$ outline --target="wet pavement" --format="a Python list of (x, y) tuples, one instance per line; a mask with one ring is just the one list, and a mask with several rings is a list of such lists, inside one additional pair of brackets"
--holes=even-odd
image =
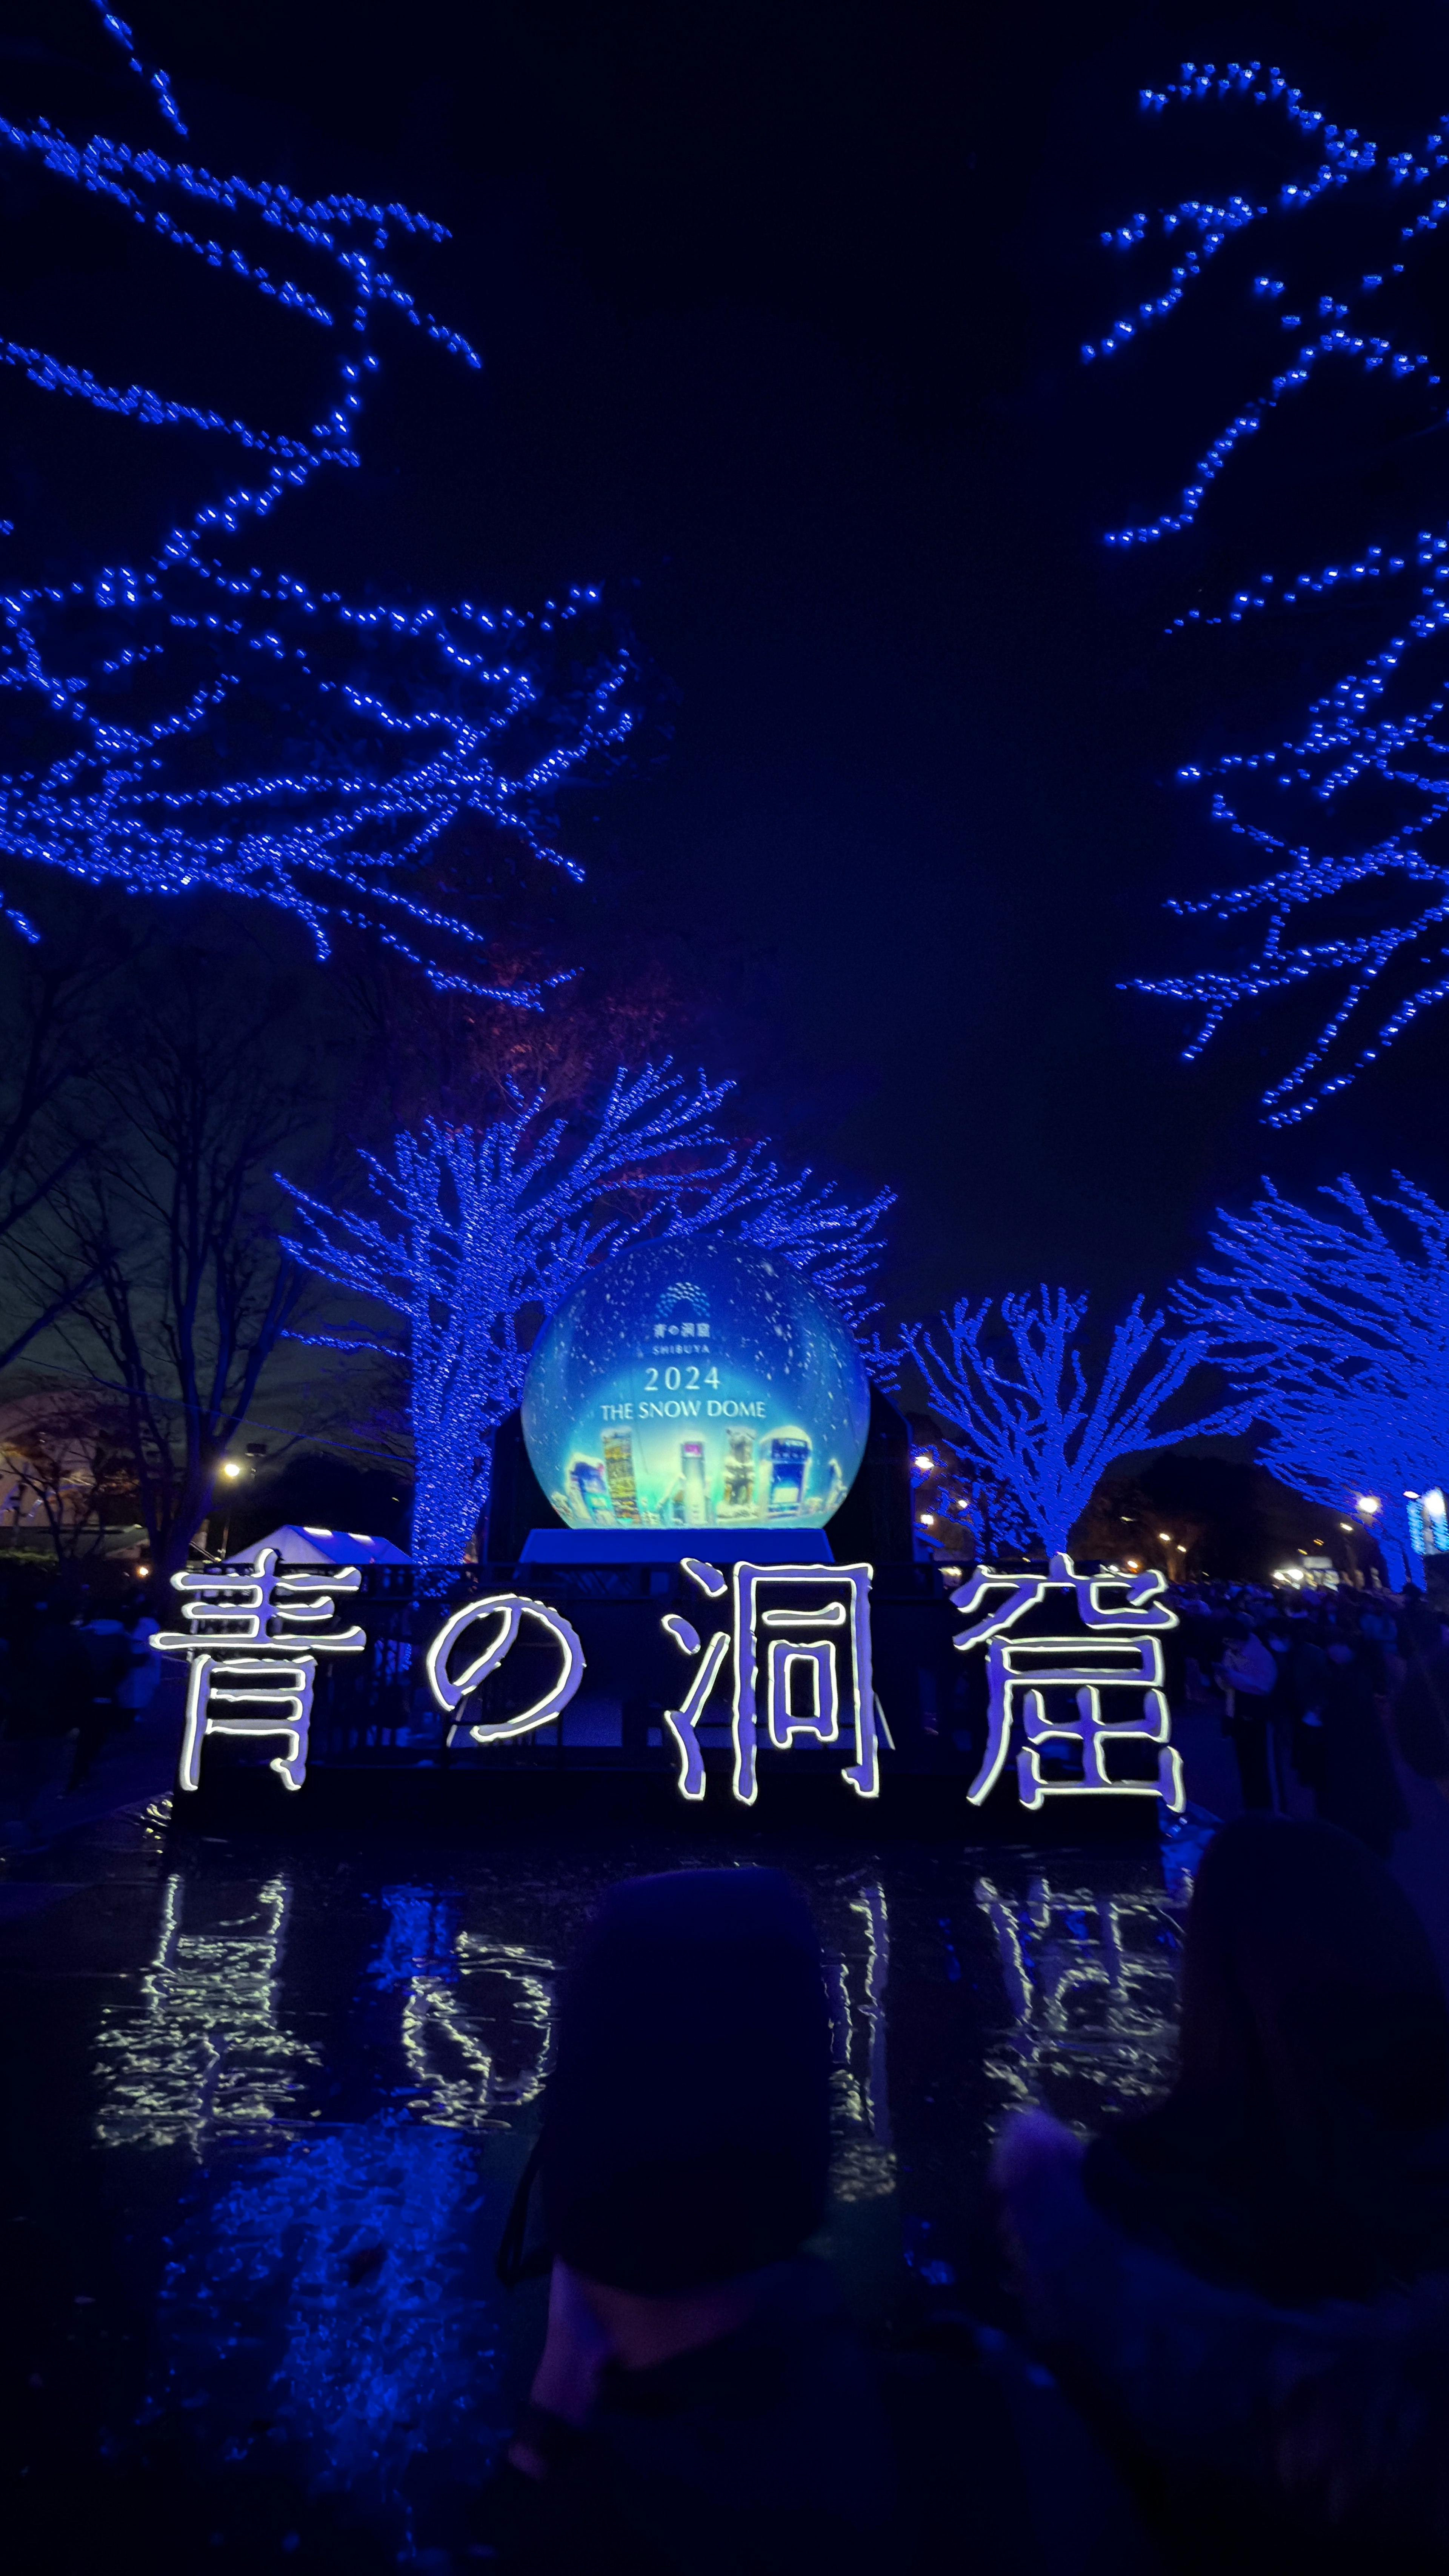
[[(185, 2568), (472, 2566), (473, 2497), (510, 2424), (540, 2343), (543, 2287), (498, 2288), (492, 2255), (537, 2123), (555, 1981), (600, 1890), (615, 1878), (696, 1858), (689, 1841), (572, 1837), (490, 1851), (358, 1836), (296, 1843), (174, 1837), (162, 1799), (84, 1825), (12, 1867), (0, 1947), (0, 2060), (8, 2074), (5, 2199), (7, 2513), (29, 2524), (35, 2563), (68, 2572), (120, 2551)], [(710, 1848), (709, 1861), (767, 1857), (789, 1868), (808, 1893), (829, 1959), (836, 2030), (834, 2201), (825, 2239), (858, 2309), (878, 2333), (905, 2332), (926, 2307), (995, 2297), (979, 2201), (984, 2158), (1001, 2117), (1029, 2096), (1085, 2123), (1157, 2093), (1170, 2069), (1176, 1952), (1192, 1828), (1161, 1856), (1150, 1842), (1052, 1853), (921, 1845)]]

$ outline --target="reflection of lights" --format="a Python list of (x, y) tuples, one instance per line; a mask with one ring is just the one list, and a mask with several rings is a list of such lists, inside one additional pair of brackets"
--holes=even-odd
[(165, 1881), (161, 1924), (153, 1964), (141, 1981), (142, 2011), (108, 2002), (102, 2006), (97, 2065), (101, 2096), (94, 2128), (99, 2144), (165, 2146), (186, 2142), (199, 2155), (210, 2139), (267, 2126), (291, 2111), (300, 2071), (320, 2063), (318, 2051), (283, 2030), (278, 2013), (278, 1981), (290, 1902), (289, 1882), (280, 1874), (258, 1888), (246, 1917), (218, 1912), (210, 1923), (185, 1922), (217, 1899), (174, 1872)]
[(542, 1954), (466, 1932), (455, 1934), (448, 1901), (423, 1888), (401, 1887), (384, 1892), (391, 1925), (370, 1975), (382, 1991), (404, 1989), (401, 2039), (408, 2067), (422, 2099), (414, 2106), (422, 2119), (436, 2126), (471, 2127), (500, 2105), (526, 2104), (540, 2092), (549, 2038), (554, 1961)]
[(1003, 2112), (1041, 2098), (1043, 2078), (1064, 2077), (1094, 2086), (1098, 2100), (1088, 2118), (1096, 2126), (1096, 2111), (1140, 2103), (1159, 2094), (1175, 2044), (1176, 2016), (1172, 1953), (1176, 1946), (1177, 1922), (1162, 1896), (1108, 1898), (1083, 1889), (1058, 1888), (1043, 1875), (1032, 1879), (1024, 1902), (984, 1877), (975, 1884), (975, 1898), (994, 1930), (1013, 2027), (1005, 2050), (988, 2056), (986, 2070), (999, 2089)]
[(281, 2334), (274, 2375), (260, 2411), (305, 2448), (317, 2491), (346, 2490), (351, 2508), (384, 2517), (404, 2543), (398, 2561), (414, 2565), (408, 2472), (419, 2459), (447, 2451), (450, 2467), (474, 2477), (485, 2469), (490, 2407), (498, 2386), (496, 2304), (479, 2290), (474, 2242), (480, 2182), (475, 2149), (463, 2138), (413, 2124), (393, 2113), (313, 2138), (288, 2140), (279, 2153), (247, 2162), (220, 2196), (180, 2229), (161, 2318), (168, 2366), (162, 2400), (195, 2406), (201, 2393), (214, 2400), (247, 2351), (262, 2303)]
[(896, 2185), (887, 2084), (886, 1995), (889, 1966), (889, 1925), (885, 1892), (877, 1882), (862, 1885), (850, 1898), (851, 1931), (864, 1932), (863, 1958), (854, 1945), (826, 1955), (824, 1964), (834, 2027), (834, 2144), (832, 2198), (838, 2202), (856, 2202), (888, 2196)]
[(415, 1978), (403, 2007), (402, 2044), (410, 2071), (427, 2100), (417, 2106), (419, 2116), (430, 2125), (457, 2128), (475, 2126), (501, 2105), (525, 2104), (541, 2092), (550, 2031), (553, 1961), (538, 1954), (464, 1933), (459, 1940), (457, 1983), (437, 1977)]
[(1347, 1532), (1351, 1532), (1352, 1524), (1347, 1521), (1340, 1522), (1340, 1528)]

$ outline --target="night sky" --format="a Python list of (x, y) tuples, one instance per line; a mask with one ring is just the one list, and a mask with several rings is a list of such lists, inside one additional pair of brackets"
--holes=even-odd
[[(1290, 1054), (1282, 1020), (1233, 1022), (1202, 1064), (1180, 1066), (1181, 1012), (1116, 990), (1123, 977), (1206, 960), (1161, 902), (1237, 873), (1170, 774), (1240, 714), (1251, 737), (1262, 716), (1242, 671), (1164, 646), (1163, 618), (1235, 570), (1229, 523), (1143, 569), (1108, 557), (1101, 530), (1164, 505), (1236, 391), (1233, 348), (1168, 331), (1113, 377), (1080, 366), (1077, 346), (1141, 289), (1097, 244), (1102, 227), (1184, 184), (1135, 109), (1136, 89), (1190, 57), (1275, 59), (1336, 117), (1401, 142), (1449, 100), (1449, 19), (1431, 7), (993, 9), (673, 8), (263, 0), (206, 9), (136, 3), (137, 43), (173, 74), (198, 156), (305, 185), (371, 188), (436, 212), (456, 236), (417, 279), (486, 355), (481, 378), (429, 363), (380, 405), (364, 489), (295, 522), (293, 556), (320, 542), (340, 571), (529, 603), (560, 583), (599, 579), (626, 610), (656, 691), (636, 770), (573, 802), (564, 828), (625, 938), (665, 943), (700, 989), (711, 1072), (740, 1071), (744, 1117), (851, 1183), (900, 1190), (888, 1297), (906, 1311), (1045, 1277), (1109, 1294), (1160, 1289), (1200, 1250), (1205, 1216), (1266, 1170), (1301, 1186), (1349, 1166), (1370, 1183), (1397, 1164), (1442, 1191), (1445, 1014), (1429, 1020), (1348, 1100), (1284, 1138), (1257, 1123), (1256, 1092)], [(1317, 551), (1374, 527), (1383, 457), (1360, 451)], [(1422, 433), (1414, 503), (1449, 484), (1447, 434)], [(1270, 482), (1248, 543), (1276, 534)]]

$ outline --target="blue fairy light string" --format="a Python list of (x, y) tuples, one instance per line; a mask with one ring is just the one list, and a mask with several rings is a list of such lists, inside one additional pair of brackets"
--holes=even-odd
[(931, 1410), (959, 1436), (949, 1441), (959, 1474), (996, 1525), (997, 1544), (1039, 1543), (1049, 1555), (1064, 1550), (1106, 1467), (1130, 1451), (1241, 1428), (1250, 1416), (1240, 1403), (1217, 1409), (1175, 1429), (1161, 1419), (1206, 1354), (1203, 1334), (1165, 1335), (1163, 1313), (1144, 1314), (1140, 1296), (1116, 1325), (1103, 1359), (1089, 1365), (1082, 1346), (1089, 1301), (1043, 1285), (1037, 1293), (1006, 1294), (997, 1312), (989, 1298), (974, 1308), (964, 1297), (930, 1324), (907, 1324), (903, 1342), (922, 1379)]
[[(1403, 706), (1408, 681), (1449, 627), (1449, 535), (1424, 528), (1410, 546), (1373, 545), (1288, 576), (1266, 569), (1217, 610), (1190, 608), (1173, 618), (1168, 631), (1233, 625), (1374, 590), (1415, 589), (1383, 645), (1340, 676), (1277, 743), (1179, 771), (1183, 784), (1210, 786), (1212, 818), (1260, 854), (1265, 874), (1170, 909), (1180, 917), (1259, 927), (1257, 953), (1247, 963), (1192, 974), (1135, 979), (1129, 988), (1191, 1004), (1199, 1017), (1183, 1056), (1198, 1057), (1235, 1009), (1329, 979), (1336, 999), (1299, 1059), (1261, 1094), (1268, 1125), (1299, 1123), (1376, 1061), (1425, 1010), (1449, 997), (1449, 860), (1425, 842), (1449, 811), (1449, 745), (1442, 737), (1449, 687), (1432, 681), (1417, 705)], [(1183, 305), (1227, 243), (1270, 216), (1297, 216), (1337, 193), (1372, 188), (1380, 214), (1387, 205), (1402, 256), (1294, 300), (1305, 308), (1278, 316), (1282, 329), (1314, 329), (1217, 432), (1169, 508), (1106, 536), (1118, 550), (1152, 544), (1192, 526), (1217, 480), (1279, 405), (1343, 360), (1390, 385), (1414, 381), (1432, 393), (1441, 383), (1427, 355), (1366, 324), (1361, 308), (1404, 272), (1413, 247), (1437, 233), (1449, 215), (1449, 121), (1437, 124), (1415, 148), (1392, 153), (1354, 128), (1336, 126), (1273, 66), (1184, 64), (1179, 80), (1140, 95), (1148, 112), (1229, 99), (1277, 114), (1313, 147), (1313, 163), (1268, 198), (1191, 199), (1130, 219), (1102, 236), (1111, 248), (1130, 253), (1153, 241), (1184, 242), (1160, 294), (1141, 300), (1082, 354), (1108, 359)], [(1336, 936), (1319, 934), (1323, 905), (1373, 892), (1379, 917)], [(1244, 798), (1269, 791), (1308, 813), (1301, 832), (1256, 818)], [(1290, 290), (1282, 277), (1254, 275), (1248, 292), (1273, 309)], [(1358, 808), (1378, 795), (1370, 831), (1356, 830)]]
[(1347, 1175), (1316, 1193), (1334, 1212), (1299, 1205), (1269, 1181), (1245, 1215), (1219, 1209), (1210, 1235), (1216, 1258), (1177, 1292), (1178, 1308), (1240, 1392), (1267, 1436), (1262, 1459), (1286, 1484), (1330, 1508), (1351, 1512), (1378, 1537), (1394, 1584), (1401, 1584), (1417, 1550), (1413, 1504), (1444, 1480), (1449, 1454), (1449, 1210), (1397, 1173), (1393, 1192), (1369, 1196)]
[[(252, 418), (145, 383), (115, 381), (57, 350), (0, 337), (0, 361), (41, 391), (149, 430), (197, 435), (223, 466), (218, 487), (179, 516), (141, 560), (0, 590), (0, 708), (23, 737), (24, 763), (0, 767), (0, 855), (133, 892), (171, 897), (201, 886), (275, 907), (304, 922), (321, 957), (339, 925), (357, 927), (417, 964), (434, 984), (536, 1005), (540, 988), (496, 984), (483, 971), (484, 937), (459, 902), (434, 900), (425, 874), (453, 827), (473, 821), (507, 835), (535, 861), (579, 875), (557, 845), (552, 817), (561, 787), (619, 752), (631, 729), (628, 653), (605, 624), (598, 588), (577, 584), (532, 615), (472, 602), (368, 604), (241, 558), (239, 548), (324, 471), (356, 469), (364, 408), (379, 376), (378, 324), (389, 317), (471, 370), (481, 362), (466, 338), (421, 307), (393, 267), (394, 245), (442, 243), (445, 227), (400, 205), (342, 193), (313, 199), (99, 136), (77, 143), (44, 118), (26, 126), (0, 117), (0, 151), (144, 230), (168, 257), (200, 264), (287, 313), (315, 338), (329, 384), (311, 424)], [(146, 71), (126, 23), (101, 9), (104, 26), (178, 132), (186, 132), (163, 74)], [(36, 926), (6, 899), (3, 916), (24, 937)]]
[(130, 69), (153, 93), (160, 112), (183, 138), (188, 130), (177, 106), (165, 71), (159, 68), (148, 72), (136, 53), (134, 36), (128, 24), (104, 6), (102, 0), (97, 0), (97, 14), (104, 29), (125, 55)]

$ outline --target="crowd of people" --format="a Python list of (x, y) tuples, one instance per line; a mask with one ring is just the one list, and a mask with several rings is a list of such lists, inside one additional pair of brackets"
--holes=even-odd
[(630, 2576), (790, 2576), (978, 2567), (1027, 2576), (1135, 2576), (1153, 2570), (1442, 2568), (1449, 2553), (1449, 2015), (1424, 1930), (1379, 1856), (1334, 1825), (1256, 1812), (1225, 1825), (1206, 1846), (1183, 1945), (1180, 2069), (1168, 2098), (1085, 2141), (1037, 2109), (1018, 2113), (998, 2145), (987, 2193), (1012, 2326), (946, 2313), (893, 2352), (872, 2350), (809, 2244), (827, 2201), (829, 2038), (820, 1957), (804, 1903), (774, 1870), (680, 1871), (613, 1889), (568, 1985), (539, 2143), (499, 2257), (503, 2277), (550, 2269), (549, 2322), (532, 2390), (484, 2509), (479, 2553), (524, 2576), (628, 2570)]
[(1449, 1627), (1415, 1586), (1398, 1596), (1381, 1590), (1291, 1591), (1246, 1585), (1180, 1586), (1169, 1595), (1182, 1623), (1169, 1642), (1168, 1694), (1175, 1708), (1217, 1707), (1236, 1758), (1244, 1810), (1289, 1813), (1309, 1802), (1319, 1819), (1340, 1825), (1385, 1857), (1409, 1822), (1390, 1749), (1391, 1736), (1409, 1767), (1449, 1786)]
[(160, 1662), (148, 1644), (159, 1628), (143, 1591), (134, 1589), (115, 1596), (78, 1596), (73, 1589), (42, 1593), (14, 1584), (0, 1600), (0, 1733), (7, 1745), (44, 1763), (47, 1747), (70, 1743), (66, 1788), (73, 1792), (83, 1786), (108, 1740), (131, 1729), (154, 1698), (161, 1676)]

